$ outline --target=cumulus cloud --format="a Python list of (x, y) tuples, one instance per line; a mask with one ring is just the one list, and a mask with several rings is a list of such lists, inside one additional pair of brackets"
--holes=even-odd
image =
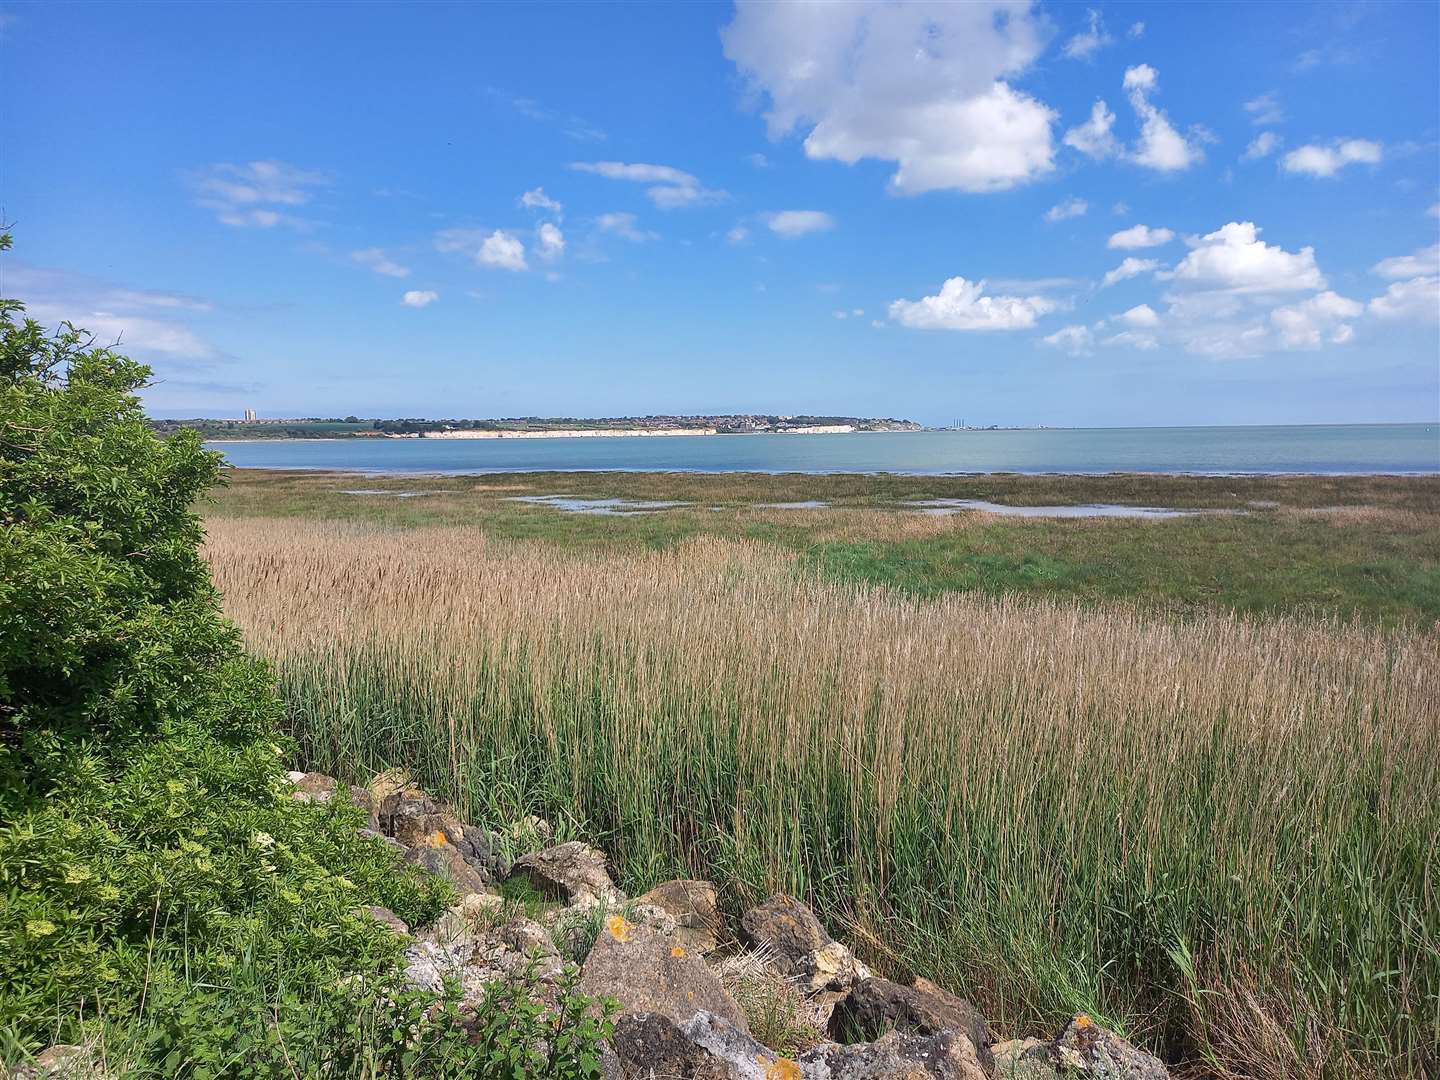
[(1070, 197), (1049, 209), (1044, 215), (1045, 221), (1053, 223), (1081, 216), (1087, 212), (1088, 204), (1085, 200), (1074, 197)]
[(1130, 309), (1116, 317), (1117, 321), (1136, 328), (1152, 328), (1158, 326), (1160, 321), (1158, 314), (1147, 304), (1142, 303)]
[(1127, 32), (1127, 36), (1132, 39), (1139, 39), (1143, 37), (1146, 29), (1146, 24), (1142, 21), (1137, 21), (1132, 23)]
[(1371, 315), (1387, 320), (1440, 321), (1440, 276), (1429, 276), (1393, 283), (1388, 287), (1386, 293), (1371, 300), (1367, 306)]
[(1160, 261), (1155, 259), (1142, 259), (1134, 257), (1126, 257), (1120, 265), (1105, 274), (1101, 284), (1102, 288), (1113, 285), (1121, 281), (1136, 277), (1146, 273), (1153, 273), (1161, 267)]
[(558, 201), (548, 196), (542, 186), (523, 193), (519, 198), (519, 205), (527, 209), (546, 211), (559, 217), (563, 212), (563, 205)]
[(387, 256), (383, 249), (376, 247), (353, 251), (351, 255), (352, 260), (378, 274), (398, 278), (407, 277), (411, 273), (410, 269), (396, 262)]
[(1258, 134), (1250, 143), (1242, 156), (1242, 160), (1247, 161), (1257, 160), (1269, 156), (1279, 147), (1281, 140), (1277, 133), (1266, 131)]
[(1063, 139), (1064, 143), (1094, 159), (1099, 160), (1120, 155), (1121, 147), (1112, 132), (1115, 116), (1103, 100), (1097, 100), (1092, 107), (1090, 119), (1084, 123), (1068, 130)]
[(1024, 329), (1033, 326), (1037, 318), (1056, 310), (1059, 304), (1043, 296), (984, 296), (985, 281), (971, 282), (961, 276), (946, 280), (937, 295), (924, 297), (916, 301), (896, 300), (889, 307), (890, 318), (904, 326), (917, 329), (973, 331), (990, 331)]
[(1193, 248), (1168, 276), (1176, 282), (1193, 288), (1236, 293), (1275, 293), (1323, 289), (1327, 285), (1315, 261), (1313, 247), (1305, 247), (1295, 254), (1258, 240), (1259, 229), (1252, 222), (1232, 222), (1213, 232), (1187, 241)]
[(1427, 248), (1420, 249), (1408, 255), (1387, 258), (1372, 266), (1372, 272), (1380, 276), (1391, 279), (1411, 278), (1434, 275), (1440, 272), (1440, 243)]
[(1088, 27), (1070, 38), (1062, 48), (1062, 54), (1070, 59), (1089, 60), (1095, 52), (1114, 41), (1106, 32), (1099, 12), (1090, 8), (1087, 12)]
[(1141, 223), (1130, 228), (1114, 233), (1107, 242), (1107, 248), (1129, 250), (1161, 246), (1174, 239), (1174, 232), (1167, 228), (1151, 228)]
[(1143, 64), (1126, 69), (1123, 82), (1124, 88), (1141, 124), (1140, 138), (1129, 156), (1137, 164), (1162, 172), (1182, 171), (1202, 160), (1203, 152), (1193, 140), (1188, 140), (1173, 127), (1165, 113), (1152, 104), (1148, 98), (1158, 87), (1158, 72), (1148, 65)]
[(1270, 321), (1280, 335), (1280, 347), (1288, 349), (1318, 349), (1327, 341), (1331, 344), (1345, 344), (1353, 339), (1354, 329), (1346, 320), (1354, 319), (1364, 312), (1361, 304), (1330, 291), (1325, 291), (1298, 303), (1277, 308), (1271, 312)]
[(993, 0), (943, 5), (887, 0), (860, 0), (842, 5), (739, 0), (734, 20), (722, 32), (725, 54), (745, 76), (756, 96), (769, 102), (766, 117), (771, 137), (779, 138), (803, 128), (805, 152), (810, 158), (854, 163), (866, 158), (894, 162), (890, 189), (906, 196), (939, 189), (985, 192), (1007, 189), (1052, 170), (1051, 109), (1003, 80), (1027, 70), (1044, 45), (1044, 26), (1027, 4)]
[(596, 218), (596, 227), (600, 232), (615, 235), (632, 242), (639, 243), (657, 239), (657, 234), (640, 228), (635, 214), (624, 212), (605, 213)]
[(1311, 144), (1300, 147), (1285, 154), (1281, 161), (1282, 167), (1286, 172), (1304, 174), (1319, 178), (1332, 178), (1347, 166), (1353, 164), (1377, 164), (1382, 160), (1383, 150), (1379, 143), (1361, 139), (1336, 140), (1330, 145)]
[(743, 243), (749, 239), (750, 231), (748, 227), (742, 224), (737, 224), (726, 233), (726, 241), (733, 245), (738, 245)]
[(539, 226), (536, 233), (536, 250), (539, 257), (544, 260), (551, 261), (558, 259), (564, 254), (566, 244), (562, 231), (552, 223), (546, 222)]
[(766, 216), (766, 223), (773, 232), (785, 238), (794, 238), (817, 232), (826, 231), (835, 228), (835, 220), (826, 212), (813, 210), (787, 210), (772, 213)]
[(260, 160), (243, 164), (223, 163), (208, 166), (191, 176), (197, 204), (213, 211), (221, 223), (234, 227), (271, 228), (281, 224), (302, 228), (309, 223), (289, 211), (310, 201), (315, 188), (328, 184), (329, 180), (326, 174), (317, 170), (303, 169), (278, 160)]
[(438, 292), (427, 290), (409, 290), (403, 294), (401, 302), (404, 306), (415, 308), (423, 308), (437, 301), (439, 297)]
[(1261, 95), (1244, 103), (1243, 108), (1250, 116), (1252, 124), (1259, 126), (1268, 126), (1283, 122), (1286, 118), (1284, 110), (1276, 94), (1272, 91)]
[(1093, 334), (1089, 327), (1082, 325), (1069, 325), (1041, 339), (1043, 343), (1051, 347), (1060, 349), (1074, 356), (1084, 356), (1093, 354)]
[(717, 203), (725, 200), (730, 196), (722, 190), (706, 188), (694, 175), (670, 166), (653, 164), (602, 161), (598, 162), (573, 162), (570, 169), (602, 176), (608, 179), (647, 184), (646, 195), (656, 207), (665, 210)]

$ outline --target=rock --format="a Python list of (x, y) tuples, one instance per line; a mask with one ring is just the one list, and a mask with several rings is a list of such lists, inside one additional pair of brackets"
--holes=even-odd
[(659, 885), (636, 900), (637, 909), (642, 905), (658, 908), (674, 918), (676, 942), (690, 951), (704, 955), (718, 948), (718, 933), (723, 924), (718, 908), (716, 888), (711, 882), (696, 880), (675, 880)]
[(871, 977), (857, 983), (847, 996), (835, 1006), (830, 1023), (831, 1037), (871, 1038), (888, 1029), (920, 1035), (933, 1035), (948, 1029), (963, 1033), (973, 1046), (982, 1067), (988, 1072), (993, 1068), (992, 1035), (981, 1013), (969, 1002), (945, 991), (927, 980), (918, 980), (916, 985), (908, 987), (881, 978)]
[(425, 817), (436, 813), (437, 808), (433, 801), (415, 789), (407, 787), (392, 791), (380, 800), (378, 806), (378, 819), (381, 831), (390, 836), (397, 836), (400, 830), (409, 828), (406, 823), (409, 819)]
[(1050, 1044), (1035, 1038), (1024, 1038), (995, 1044), (991, 1049), (995, 1065), (993, 1074), (996, 1080), (1058, 1080), (1059, 1075), (1052, 1061)]
[[(564, 964), (544, 927), (522, 916), (494, 924), (467, 915), (459, 918), (442, 917), (433, 931), (412, 944), (405, 952), (406, 980), (414, 988), (438, 992), (447, 976), (460, 984), (463, 1004), (474, 1004), (483, 998), (485, 987), (498, 980), (524, 973), (534, 962), (536, 980), (542, 996), (550, 1001)], [(471, 900), (459, 906), (463, 912)]]
[(357, 830), (357, 834), (368, 839), (377, 840), (383, 843), (397, 853), (403, 856), (407, 849), (397, 841), (371, 828), (362, 828)]
[(326, 804), (332, 800), (337, 789), (337, 781), (333, 777), (319, 773), (306, 773), (294, 782), (295, 789), (291, 794), (292, 799), (303, 803)]
[(536, 890), (542, 894), (570, 905), (592, 906), (598, 903), (617, 905), (625, 900), (624, 895), (614, 885), (605, 869), (606, 858), (602, 852), (579, 841), (570, 841), (523, 857), (515, 862), (511, 877), (525, 876)]
[(367, 815), (366, 828), (375, 832), (379, 832), (378, 805), (368, 788), (352, 784), (349, 789), (352, 804)]
[(471, 894), (492, 892), (491, 882), (464, 859), (460, 851), (446, 840), (435, 844), (412, 848), (404, 854), (407, 861), (419, 866), (431, 873), (448, 878), (462, 897)]
[(1095, 1077), (1101, 1080), (1168, 1080), (1168, 1070), (1158, 1058), (1134, 1046), (1113, 1032), (1099, 1026), (1086, 1014), (1076, 1016), (1050, 1046), (1052, 1061), (1062, 1073), (1067, 1070), (1080, 1077)]
[(624, 1074), (632, 1077), (699, 1080), (985, 1080), (971, 1047), (965, 1036), (952, 1032), (926, 1037), (894, 1033), (873, 1044), (852, 1047), (828, 1046), (817, 1048), (792, 1059), (776, 1054), (721, 1017), (702, 1011), (682, 1023), (662, 1014), (631, 1014), (618, 1018), (612, 1044)]
[(797, 975), (802, 958), (834, 942), (807, 906), (786, 894), (775, 894), (760, 905), (746, 912), (741, 919), (741, 935), (747, 945), (765, 951), (782, 974)]
[(504, 831), (504, 838), (512, 850), (527, 854), (538, 851), (552, 844), (554, 835), (552, 826), (545, 820), (534, 814), (512, 822)]
[[(501, 880), (508, 876), (511, 870), (511, 865), (504, 855), (498, 837), (481, 827), (467, 824), (460, 828), (460, 835), (451, 838), (464, 859), (478, 870), (495, 880)], [(446, 815), (448, 831), (459, 824)]]
[[(94, 1047), (90, 1046), (63, 1044), (55, 1044), (42, 1051), (29, 1063), (18, 1068), (12, 1075), (18, 1080), (101, 1080), (109, 1074), (102, 1071), (95, 1059)], [(0, 1076), (6, 1075), (3, 1064), (0, 1064)]]
[(687, 950), (674, 939), (651, 928), (630, 922), (623, 915), (611, 914), (583, 965), (578, 991), (594, 998), (613, 998), (619, 1001), (623, 1012), (660, 1013), (680, 1022), (688, 1019), (701, 1009), (716, 1015), (742, 1031), (748, 1030), (744, 1014), (700, 955)]
[(394, 933), (397, 937), (406, 938), (410, 936), (410, 926), (387, 907), (371, 905), (357, 909), (357, 913), (368, 917), (385, 926)]
[(855, 959), (846, 946), (836, 942), (832, 942), (799, 958), (794, 965), (792, 978), (804, 992), (812, 994), (827, 991), (843, 992), (870, 975), (869, 969)]

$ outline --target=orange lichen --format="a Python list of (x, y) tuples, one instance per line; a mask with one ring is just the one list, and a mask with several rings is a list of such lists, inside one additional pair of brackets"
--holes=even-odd
[(629, 942), (632, 936), (633, 926), (622, 915), (616, 914), (610, 916), (607, 922), (608, 931), (614, 940), (624, 943)]
[[(765, 1074), (765, 1080), (801, 1080), (802, 1074), (798, 1065), (795, 1061), (785, 1058), (778, 1058), (766, 1065)], [(765, 1064), (763, 1057), (759, 1062)]]
[(1094, 1022), (1087, 1014), (1080, 1014), (1075, 1017), (1074, 1022), (1075, 1026), (1082, 1029), (1092, 1026)]
[(448, 838), (446, 833), (441, 830), (437, 830), (427, 836), (424, 841), (425, 845), (432, 848), (438, 848), (448, 843)]
[(675, 958), (681, 958), (685, 956), (685, 951), (682, 947), (676, 946), (671, 949), (671, 956)]

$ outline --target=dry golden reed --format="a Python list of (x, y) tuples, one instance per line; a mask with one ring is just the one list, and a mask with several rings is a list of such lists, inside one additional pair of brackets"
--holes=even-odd
[(735, 905), (782, 887), (807, 895), (886, 970), (930, 974), (979, 1000), (1003, 1027), (1051, 1024), (1082, 1008), (1224, 1075), (1418, 1075), (1440, 1033), (1440, 807), (1440, 653), (1435, 636), (1293, 619), (1253, 621), (1221, 613), (1169, 620), (1137, 610), (955, 594), (928, 601), (820, 580), (773, 546), (702, 538), (663, 552), (599, 554), (487, 541), (477, 528), (400, 529), (296, 520), (214, 520), (207, 549), (228, 610), (256, 651), (274, 662), (309, 763), (342, 772), (405, 765), (482, 817), (545, 813), (605, 843), (632, 885), (679, 873), (717, 878)]

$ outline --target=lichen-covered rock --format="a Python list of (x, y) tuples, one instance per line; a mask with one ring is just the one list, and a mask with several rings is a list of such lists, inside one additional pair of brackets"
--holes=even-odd
[(444, 839), (435, 843), (414, 847), (406, 852), (405, 859), (433, 874), (447, 878), (462, 897), (471, 894), (492, 892), (492, 883), (465, 860), (459, 849)]
[[(338, 786), (336, 778), (320, 773), (306, 773), (301, 775), (294, 782), (294, 790), (291, 794), (291, 798), (299, 802), (319, 804), (326, 804), (332, 800)], [(293, 778), (294, 774), (288, 774)]]
[(515, 862), (511, 877), (525, 876), (539, 893), (572, 906), (617, 905), (625, 900), (624, 895), (615, 887), (606, 870), (606, 860), (603, 852), (579, 841), (570, 841), (523, 857)]
[(991, 1049), (994, 1062), (994, 1080), (1058, 1080), (1059, 1075), (1052, 1060), (1051, 1044), (1035, 1038), (1023, 1038), (995, 1044)]
[(692, 1080), (985, 1080), (968, 1040), (954, 1031), (927, 1037), (894, 1033), (875, 1043), (862, 1046), (823, 1046), (791, 1059), (775, 1053), (721, 1017), (703, 1011), (680, 1023), (662, 1014), (631, 1014), (618, 1019), (612, 1045), (626, 1076), (670, 1080), (683, 1077)]
[[(442, 917), (434, 929), (410, 945), (405, 952), (406, 980), (414, 988), (438, 992), (447, 976), (461, 987), (462, 1004), (474, 1004), (483, 998), (485, 987), (502, 978), (518, 975), (534, 965), (536, 981), (542, 997), (548, 1000), (563, 970), (563, 961), (544, 927), (523, 917), (492, 923), (477, 910), (459, 918)], [(468, 901), (460, 905), (465, 911)]]
[(659, 885), (638, 899), (636, 905), (646, 905), (660, 909), (674, 918), (676, 941), (692, 953), (707, 954), (718, 948), (718, 933), (723, 925), (719, 910), (715, 886), (709, 882), (697, 880), (675, 880)]
[(351, 785), (349, 789), (352, 804), (366, 814), (367, 820), (365, 827), (372, 831), (379, 832), (378, 803), (368, 788), (357, 785)]
[(854, 958), (847, 947), (837, 942), (832, 942), (798, 958), (793, 965), (792, 978), (804, 993), (813, 994), (829, 991), (842, 993), (863, 979), (870, 977), (870, 970)]
[(387, 835), (398, 838), (398, 834), (409, 831), (408, 820), (422, 818), (436, 813), (438, 808), (432, 800), (416, 789), (409, 787), (402, 787), (387, 794), (379, 800), (377, 813), (380, 830)]
[(746, 912), (741, 919), (741, 936), (748, 946), (766, 951), (781, 974), (794, 975), (798, 973), (801, 959), (834, 942), (808, 907), (798, 900), (785, 894), (775, 894), (760, 905)]
[(579, 991), (594, 998), (616, 998), (624, 1012), (662, 1014), (684, 1022), (702, 1009), (715, 1014), (742, 1030), (748, 1030), (744, 1014), (700, 955), (689, 951), (673, 937), (630, 921), (618, 913), (609, 916), (583, 966)]
[(1101, 1027), (1085, 1014), (1075, 1017), (1050, 1046), (1052, 1059), (1062, 1073), (1066, 1070), (1081, 1077), (1093, 1077), (1099, 1080), (1168, 1080), (1169, 1074), (1165, 1065), (1156, 1057), (1134, 1046), (1113, 1032)]
[(832, 1037), (844, 1039), (871, 1038), (888, 1029), (923, 1035), (933, 1035), (945, 1030), (960, 1031), (973, 1044), (982, 1066), (988, 1072), (993, 1064), (990, 1048), (993, 1038), (984, 1017), (971, 1003), (944, 990), (927, 980), (917, 980), (916, 985), (907, 987), (882, 978), (871, 977), (856, 984), (847, 996), (835, 1006), (830, 1023)]

